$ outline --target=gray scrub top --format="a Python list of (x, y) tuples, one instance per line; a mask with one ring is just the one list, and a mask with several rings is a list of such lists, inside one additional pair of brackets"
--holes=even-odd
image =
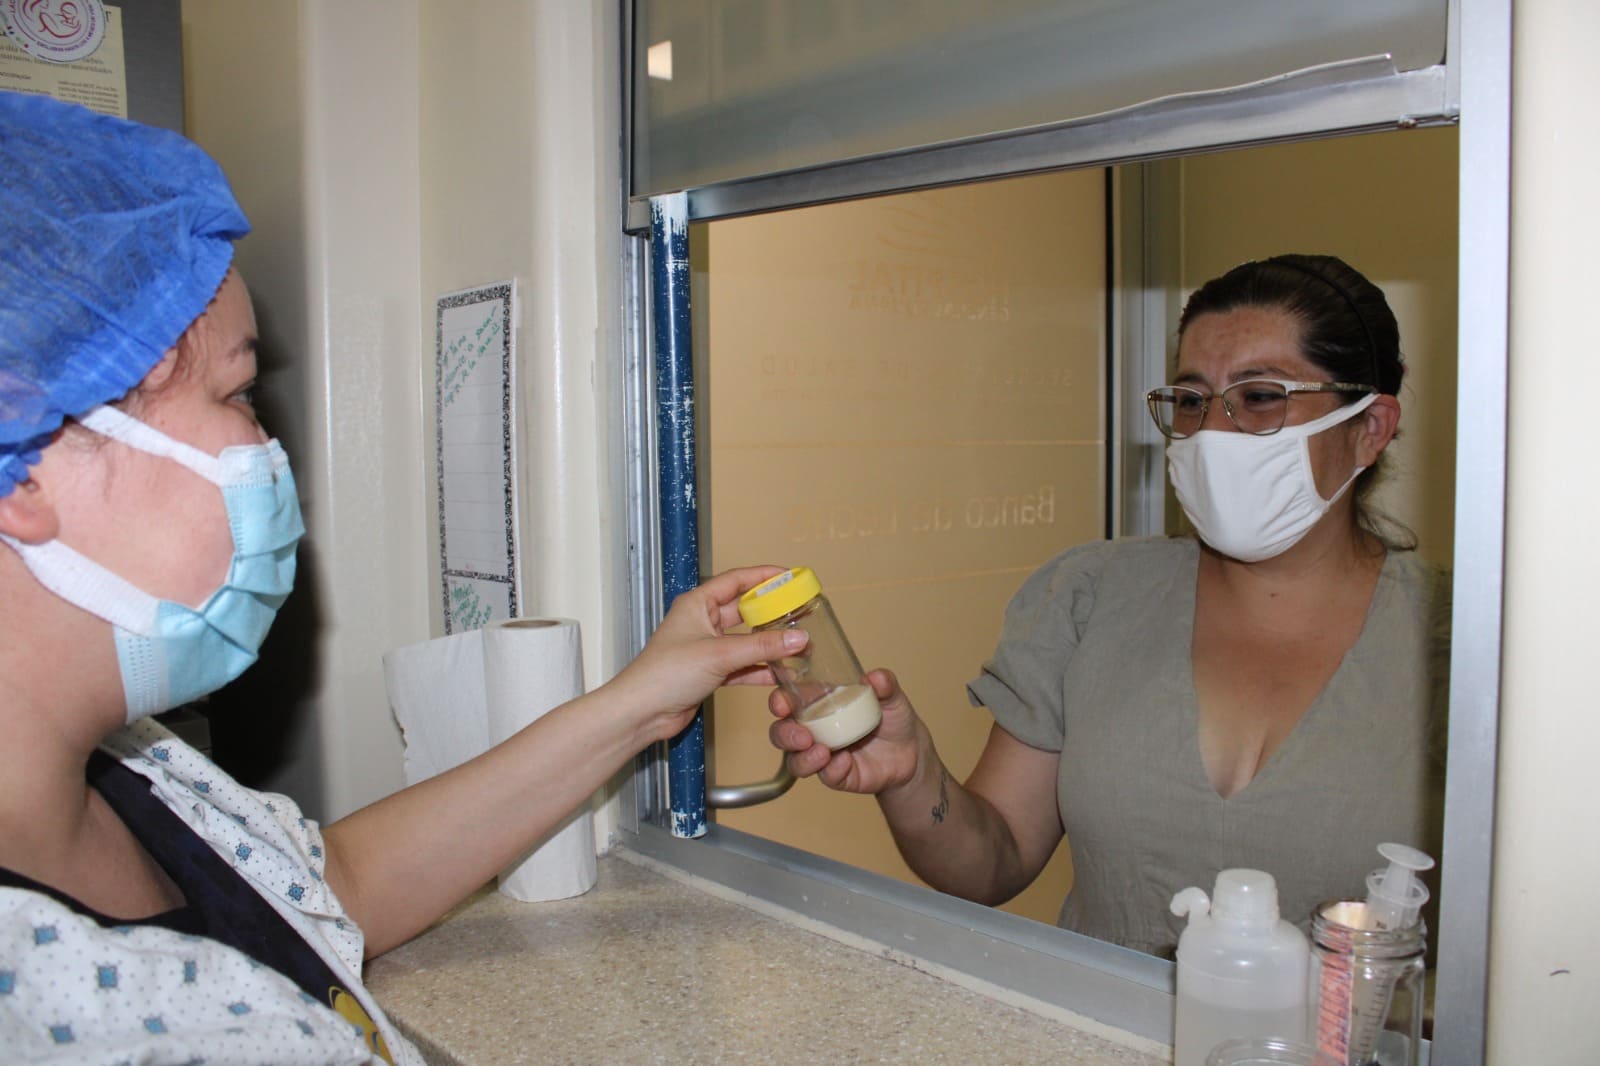
[(1099, 542), (1068, 549), (1031, 575), (1008, 606), (999, 647), (967, 690), (974, 704), (988, 707), (1001, 727), (1026, 745), (1060, 754), (1056, 796), (1072, 857), (1075, 882), (1061, 908), (1058, 925), (1141, 951), (1171, 958), (1183, 922), (1168, 911), (1171, 895), (1192, 884), (1210, 893), (1219, 870), (1241, 866), (1268, 871), (1277, 881), (1281, 916), (1308, 929), (1311, 909), (1325, 899), (1366, 896), (1365, 876), (1383, 863), (1375, 848), (1384, 841), (1406, 842), (1438, 858), (1441, 840), (1450, 602), (1449, 576), (1407, 552), (1388, 552), (1360, 636), (1301, 719), (1247, 786), (1224, 800), (1211, 785), (1199, 753), (1191, 656), (1199, 545), (1185, 536)]

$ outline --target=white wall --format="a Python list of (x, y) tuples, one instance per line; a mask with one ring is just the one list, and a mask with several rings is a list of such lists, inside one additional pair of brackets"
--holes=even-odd
[[(444, 292), (514, 276), (523, 296), (521, 330), (524, 613), (576, 617), (583, 626), (586, 679), (592, 687), (613, 674), (627, 650), (626, 531), (620, 418), (621, 369), (619, 72), (620, 22), (616, 5), (539, 0), (254, 3), (247, 0), (190, 0), (184, 8), (190, 134), (220, 160), (257, 229), (238, 251), (269, 343), (268, 414), (294, 460), (308, 523), (299, 588), (280, 631), (313, 633), (311, 691), (281, 694), (298, 712), (283, 718), (288, 762), (261, 784), (295, 794), (318, 818), (333, 819), (402, 785), (400, 741), (384, 694), (382, 653), (441, 633), (431, 434), (433, 299)], [(269, 653), (252, 681), (274, 674)]]
[[(419, 368), (417, 20), (414, 3), (262, 4), (239, 0), (184, 4), (188, 132), (219, 159), (256, 228), (236, 257), (255, 297), (264, 338), (264, 415), (291, 455), (308, 523), (296, 591), (260, 663), (243, 686), (258, 698), (239, 708), (225, 694), (220, 717), (249, 713), (294, 734), (279, 755), (289, 760), (258, 784), (292, 793), (316, 818), (335, 818), (402, 785), (399, 742), (382, 685), (381, 655), (387, 648), (425, 638)], [(218, 722), (222, 735), (241, 723)], [(311, 678), (304, 689), (288, 678)]]
[[(481, 0), (472, 4), (425, 0), (421, 10), (421, 286), (414, 299), (425, 310), (443, 293), (487, 282), (518, 279), (522, 312), (516, 337), (519, 365), (523, 614), (576, 618), (581, 624), (586, 684), (591, 688), (613, 675), (628, 650), (627, 548), (622, 430), (621, 298), (620, 53), (619, 5), (551, 0)], [(437, 583), (437, 530), (429, 515), (427, 576)], [(431, 368), (434, 329), (431, 309), (422, 325), (424, 365)], [(614, 806), (603, 811), (596, 830), (604, 842), (613, 824)], [(442, 613), (436, 596), (429, 596), (432, 630), (442, 633)], [(424, 418), (432, 420), (432, 388), (424, 389)], [(425, 473), (433, 493), (431, 459)]]
[(1600, 1060), (1600, 1038), (1593, 1013), (1600, 1002), (1600, 927), (1593, 899), (1600, 884), (1600, 706), (1594, 672), (1594, 605), (1600, 598), (1600, 564), (1596, 557), (1595, 433), (1583, 397), (1597, 370), (1594, 281), (1600, 237), (1594, 176), (1600, 169), (1600, 135), (1592, 104), (1600, 89), (1593, 49), (1600, 36), (1600, 8), (1586, 0), (1515, 5), (1513, 33), (1510, 376), (1506, 587), (1489, 1018), (1491, 1063), (1589, 1064)]

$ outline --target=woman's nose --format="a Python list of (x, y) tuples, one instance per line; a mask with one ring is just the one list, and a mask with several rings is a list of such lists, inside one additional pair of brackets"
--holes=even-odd
[(1225, 402), (1220, 395), (1214, 395), (1207, 404), (1205, 415), (1200, 426), (1200, 430), (1230, 430), (1236, 428), (1227, 414)]

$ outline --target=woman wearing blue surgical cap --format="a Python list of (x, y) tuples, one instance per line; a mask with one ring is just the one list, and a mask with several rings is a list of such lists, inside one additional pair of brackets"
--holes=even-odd
[(41, 98), (0, 92), (0, 572), (0, 902), (0, 1047), (26, 1061), (85, 1060), (101, 1054), (135, 1062), (420, 1062), (420, 1055), (391, 1028), (360, 982), (361, 962), (410, 938), (546, 835), (636, 751), (678, 732), (711, 690), (732, 680), (766, 680), (758, 664), (793, 650), (778, 634), (722, 636), (738, 620), (734, 600), (776, 568), (733, 570), (680, 597), (640, 656), (611, 682), (554, 711), (489, 753), (321, 829), (285, 797), (246, 790), (150, 717), (221, 687), (249, 666), (292, 583), (302, 525), (289, 460), (254, 417), (256, 325), (244, 281), (232, 267), (232, 242), (249, 229), (218, 166), (185, 138)]

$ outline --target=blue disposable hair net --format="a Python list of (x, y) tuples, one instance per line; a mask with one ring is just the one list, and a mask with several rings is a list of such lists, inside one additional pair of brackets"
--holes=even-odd
[(175, 133), (100, 114), (46, 97), (0, 91), (0, 498), (14, 490), (62, 422), (129, 393), (207, 308), (231, 265), (234, 241), (250, 229), (219, 166), (192, 142)]

